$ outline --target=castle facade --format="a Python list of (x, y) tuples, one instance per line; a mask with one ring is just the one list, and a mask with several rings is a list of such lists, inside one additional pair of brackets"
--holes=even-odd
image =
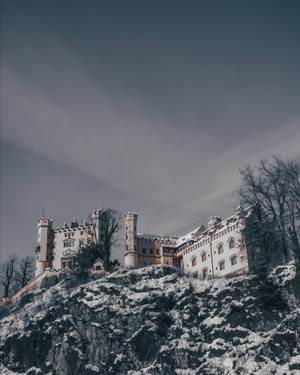
[[(223, 220), (219, 217), (209, 217), (207, 228), (203, 223), (184, 236), (165, 236), (149, 234), (138, 234), (137, 229), (138, 214), (129, 212), (124, 215), (125, 247), (124, 252), (125, 267), (142, 267), (153, 264), (168, 264), (179, 268), (188, 273), (203, 279), (207, 278), (228, 277), (245, 273), (249, 270), (249, 255), (245, 240), (245, 228), (249, 211), (237, 208), (233, 216)], [(53, 220), (46, 218), (41, 218), (38, 223), (38, 233), (37, 244), (35, 248), (36, 256), (36, 277), (48, 269), (55, 271), (73, 269), (77, 253), (79, 249), (92, 243), (99, 242), (101, 238), (101, 217), (105, 210), (93, 210), (90, 223), (78, 224), (74, 219), (69, 226), (65, 224), (61, 227), (53, 229)]]
[(80, 226), (75, 219), (72, 221), (70, 227), (66, 224), (55, 229), (53, 227), (53, 221), (49, 218), (41, 218), (38, 222), (38, 228), (37, 245), (35, 246), (36, 258), (36, 276), (42, 274), (46, 269), (61, 270), (72, 269), (74, 265), (76, 255), (79, 249), (93, 242), (99, 242), (100, 238), (101, 219), (101, 215), (104, 210), (98, 210), (100, 209), (92, 211), (91, 223), (84, 222)]
[(249, 210), (242, 211), (239, 206), (232, 216), (224, 220), (219, 217), (213, 217), (209, 218), (207, 227), (200, 225), (192, 231), (181, 237), (171, 236), (164, 236), (141, 234), (137, 234), (137, 223), (138, 215), (134, 213), (127, 213), (124, 215), (125, 237), (125, 267), (141, 267), (153, 264), (169, 264), (181, 268), (183, 271), (203, 279), (209, 278), (226, 277), (242, 274), (248, 272), (249, 268), (247, 248), (245, 241), (244, 231), (246, 226), (246, 219), (249, 214)]

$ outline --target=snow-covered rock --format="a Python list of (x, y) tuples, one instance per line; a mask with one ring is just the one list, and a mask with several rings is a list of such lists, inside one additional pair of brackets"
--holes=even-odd
[(291, 287), (296, 272), (292, 265), (279, 267), (269, 277), (249, 275), (227, 280), (223, 279), (202, 281), (189, 277), (173, 267), (164, 265), (132, 270), (123, 270), (86, 284), (74, 286), (68, 279), (47, 290), (37, 290), (18, 301), (0, 309), (0, 373), (10, 375), (18, 374), (35, 375), (81, 375), (110, 374), (148, 375), (237, 374), (243, 375), (281, 374), (299, 375), (300, 367), (300, 309)]

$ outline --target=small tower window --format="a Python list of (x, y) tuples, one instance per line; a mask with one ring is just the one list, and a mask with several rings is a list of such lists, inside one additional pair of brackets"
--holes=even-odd
[(234, 238), (230, 238), (229, 243), (229, 248), (231, 249), (235, 247), (235, 242)]
[(231, 265), (236, 265), (237, 263), (237, 256), (233, 256), (231, 259)]
[(192, 257), (192, 267), (196, 266), (196, 257), (194, 257), (196, 256)]
[(207, 279), (208, 275), (208, 269), (206, 268), (205, 267), (202, 271), (202, 277), (203, 279)]
[(223, 244), (219, 244), (218, 247), (218, 254), (224, 253), (222, 252), (224, 251)]

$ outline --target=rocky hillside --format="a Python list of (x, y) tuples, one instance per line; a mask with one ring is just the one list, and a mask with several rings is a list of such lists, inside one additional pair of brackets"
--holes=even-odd
[(163, 375), (222, 374), (300, 374), (300, 312), (299, 305), (293, 293), (292, 285), (295, 272), (293, 265), (277, 268), (270, 277), (250, 275), (228, 280), (198, 281), (169, 266), (153, 266), (137, 270), (121, 271), (83, 285), (72, 286), (72, 280), (66, 280), (47, 290), (41, 290), (24, 296), (19, 302), (0, 308), (0, 374), (50, 375), (141, 374)]

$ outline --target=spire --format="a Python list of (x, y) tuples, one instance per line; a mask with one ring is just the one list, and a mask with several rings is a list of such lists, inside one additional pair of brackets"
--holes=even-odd
[(42, 207), (42, 218), (45, 218), (45, 204), (43, 204)]

